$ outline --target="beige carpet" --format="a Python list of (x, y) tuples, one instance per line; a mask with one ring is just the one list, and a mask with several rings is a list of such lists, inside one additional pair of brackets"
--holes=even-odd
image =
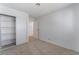
[(74, 55), (79, 54), (79, 53), (71, 50), (60, 47), (53, 44), (48, 43), (43, 41), (34, 39), (30, 39), (30, 42), (28, 43), (17, 46), (13, 46), (7, 49), (0, 51), (0, 54), (3, 55)]

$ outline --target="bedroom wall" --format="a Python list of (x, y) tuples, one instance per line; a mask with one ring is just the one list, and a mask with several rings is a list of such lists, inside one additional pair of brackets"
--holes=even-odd
[(43, 40), (48, 42), (53, 43), (57, 45), (61, 46), (65, 48), (71, 49), (79, 52), (79, 4), (73, 4), (73, 5), (63, 8), (54, 12), (51, 12), (50, 14), (43, 16), (39, 18), (38, 17), (39, 23), (39, 36), (40, 40)]

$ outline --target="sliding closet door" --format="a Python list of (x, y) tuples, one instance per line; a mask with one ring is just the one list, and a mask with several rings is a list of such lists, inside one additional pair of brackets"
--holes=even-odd
[(1, 40), (0, 38), (1, 44), (1, 46), (7, 45), (13, 43), (17, 42), (16, 41), (16, 32), (15, 28), (16, 30), (15, 23), (15, 17), (3, 15), (0, 15), (0, 34)]

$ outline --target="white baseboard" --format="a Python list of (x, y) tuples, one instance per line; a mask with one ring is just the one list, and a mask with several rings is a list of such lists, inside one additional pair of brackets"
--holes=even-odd
[(74, 52), (79, 52), (78, 50), (66, 47), (63, 46), (65, 45), (61, 45), (57, 43), (47, 39), (42, 38), (44, 39), (39, 39), (41, 40), (49, 43), (54, 44), (61, 47), (71, 50), (76, 51)]

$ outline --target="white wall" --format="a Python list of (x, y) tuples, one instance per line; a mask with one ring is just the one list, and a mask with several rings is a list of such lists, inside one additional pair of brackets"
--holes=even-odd
[(58, 10), (48, 15), (42, 17), (38, 19), (39, 21), (39, 34), (40, 40), (42, 40), (53, 43), (66, 48), (74, 50), (79, 52), (79, 4), (74, 4), (71, 6), (67, 7), (60, 10)]
[(0, 14), (4, 14), (14, 16), (16, 17), (16, 45), (22, 44), (28, 41), (28, 25), (29, 19), (28, 14), (23, 12), (12, 9), (4, 6), (0, 5)]

